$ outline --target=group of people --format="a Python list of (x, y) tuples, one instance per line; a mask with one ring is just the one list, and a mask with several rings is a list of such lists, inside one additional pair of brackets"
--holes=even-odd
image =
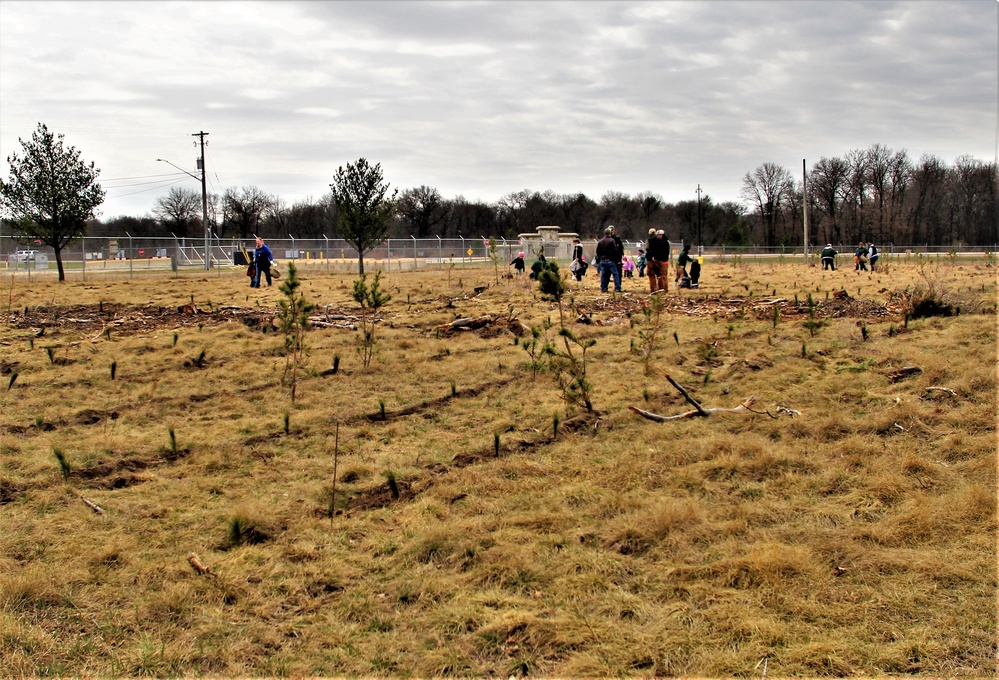
[[(624, 245), (614, 226), (604, 228), (604, 236), (597, 243), (593, 263), (599, 273), (601, 292), (609, 292), (612, 280), (615, 292), (622, 292), (622, 278), (633, 278), (636, 268), (640, 278), (648, 276), (651, 293), (669, 291), (668, 271), (671, 254), (671, 248), (663, 230), (650, 229), (645, 248), (639, 248), (637, 262), (626, 255)], [(698, 288), (701, 262), (689, 254), (690, 244), (684, 246), (678, 257), (674, 284), (679, 288)], [(586, 260), (580, 240), (573, 239), (572, 261), (570, 271), (576, 280), (580, 282), (590, 264)], [(520, 253), (509, 263), (518, 275), (522, 275), (526, 268), (524, 251)], [(532, 267), (531, 278), (537, 278), (538, 273), (547, 265), (543, 254), (539, 254)]]
[[(872, 242), (866, 242), (861, 241), (854, 253), (854, 262), (856, 271), (868, 271), (868, 263), (870, 266), (870, 271), (876, 271), (876, 264), (880, 256), (877, 246)], [(836, 271), (836, 263), (835, 258), (839, 253), (835, 250), (831, 244), (827, 244), (821, 252), (822, 269)]]

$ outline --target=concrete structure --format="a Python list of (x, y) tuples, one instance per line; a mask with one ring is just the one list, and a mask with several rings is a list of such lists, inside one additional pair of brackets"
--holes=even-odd
[(578, 238), (578, 234), (573, 232), (560, 232), (558, 226), (545, 225), (537, 227), (536, 233), (522, 233), (518, 235), (522, 249), (528, 257), (535, 256), (541, 249), (548, 259), (567, 259), (571, 257), (573, 239)]

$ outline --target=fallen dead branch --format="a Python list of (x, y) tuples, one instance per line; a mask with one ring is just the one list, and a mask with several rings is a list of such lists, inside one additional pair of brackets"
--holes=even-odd
[(105, 515), (105, 511), (99, 506), (86, 498), (81, 496), (80, 499), (84, 504), (96, 513), (100, 515)]
[(706, 408), (697, 401), (678, 383), (669, 374), (663, 374), (666, 378), (694, 408), (694, 410), (671, 416), (660, 415), (631, 406), (630, 410), (648, 419), (658, 422), (664, 422), (693, 417), (708, 417), (712, 415), (726, 413), (764, 413), (775, 419), (776, 416), (766, 411), (762, 412), (755, 411), (750, 408), (756, 401), (755, 396), (750, 396), (735, 408), (726, 408), (720, 407)]
[(955, 390), (950, 388), (933, 386), (925, 387), (925, 391), (929, 392), (938, 391), (946, 393), (955, 398), (958, 396)]

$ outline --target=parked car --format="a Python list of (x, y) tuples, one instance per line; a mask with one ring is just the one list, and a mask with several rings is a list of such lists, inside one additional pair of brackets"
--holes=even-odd
[(8, 262), (18, 262), (35, 261), (40, 251), (34, 250), (22, 250), (11, 254), (8, 258)]

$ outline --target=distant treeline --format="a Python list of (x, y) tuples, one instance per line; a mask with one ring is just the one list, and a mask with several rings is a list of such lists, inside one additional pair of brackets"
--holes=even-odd
[[(669, 204), (651, 190), (633, 195), (609, 191), (596, 201), (582, 193), (562, 194), (524, 190), (507, 194), (494, 204), (467, 200), (462, 196), (446, 199), (433, 187), (421, 186), (400, 191), (396, 215), (389, 227), (388, 237), (499, 237), (513, 239), (542, 225), (554, 225), (587, 239), (596, 237), (610, 223), (624, 239), (643, 239), (649, 228), (665, 229), (671, 239), (706, 245), (801, 245), (803, 238), (802, 175), (776, 164), (766, 162), (744, 176), (740, 200), (715, 203), (709, 195)], [(943, 245), (999, 243), (999, 181), (996, 164), (961, 155), (951, 166), (935, 156), (924, 156), (914, 163), (905, 150), (895, 151), (876, 143), (868, 149), (851, 151), (841, 157), (821, 158), (807, 173), (810, 243), (855, 243), (861, 240), (883, 243)], [(269, 238), (338, 238), (336, 210), (328, 195), (316, 200), (310, 198), (290, 205), (252, 185), (210, 195), (208, 217), (219, 238), (250, 238), (253, 234)], [(92, 236), (203, 236), (201, 194), (192, 190), (174, 188), (157, 200), (153, 214), (141, 217), (121, 216), (91, 223), (88, 234)]]

